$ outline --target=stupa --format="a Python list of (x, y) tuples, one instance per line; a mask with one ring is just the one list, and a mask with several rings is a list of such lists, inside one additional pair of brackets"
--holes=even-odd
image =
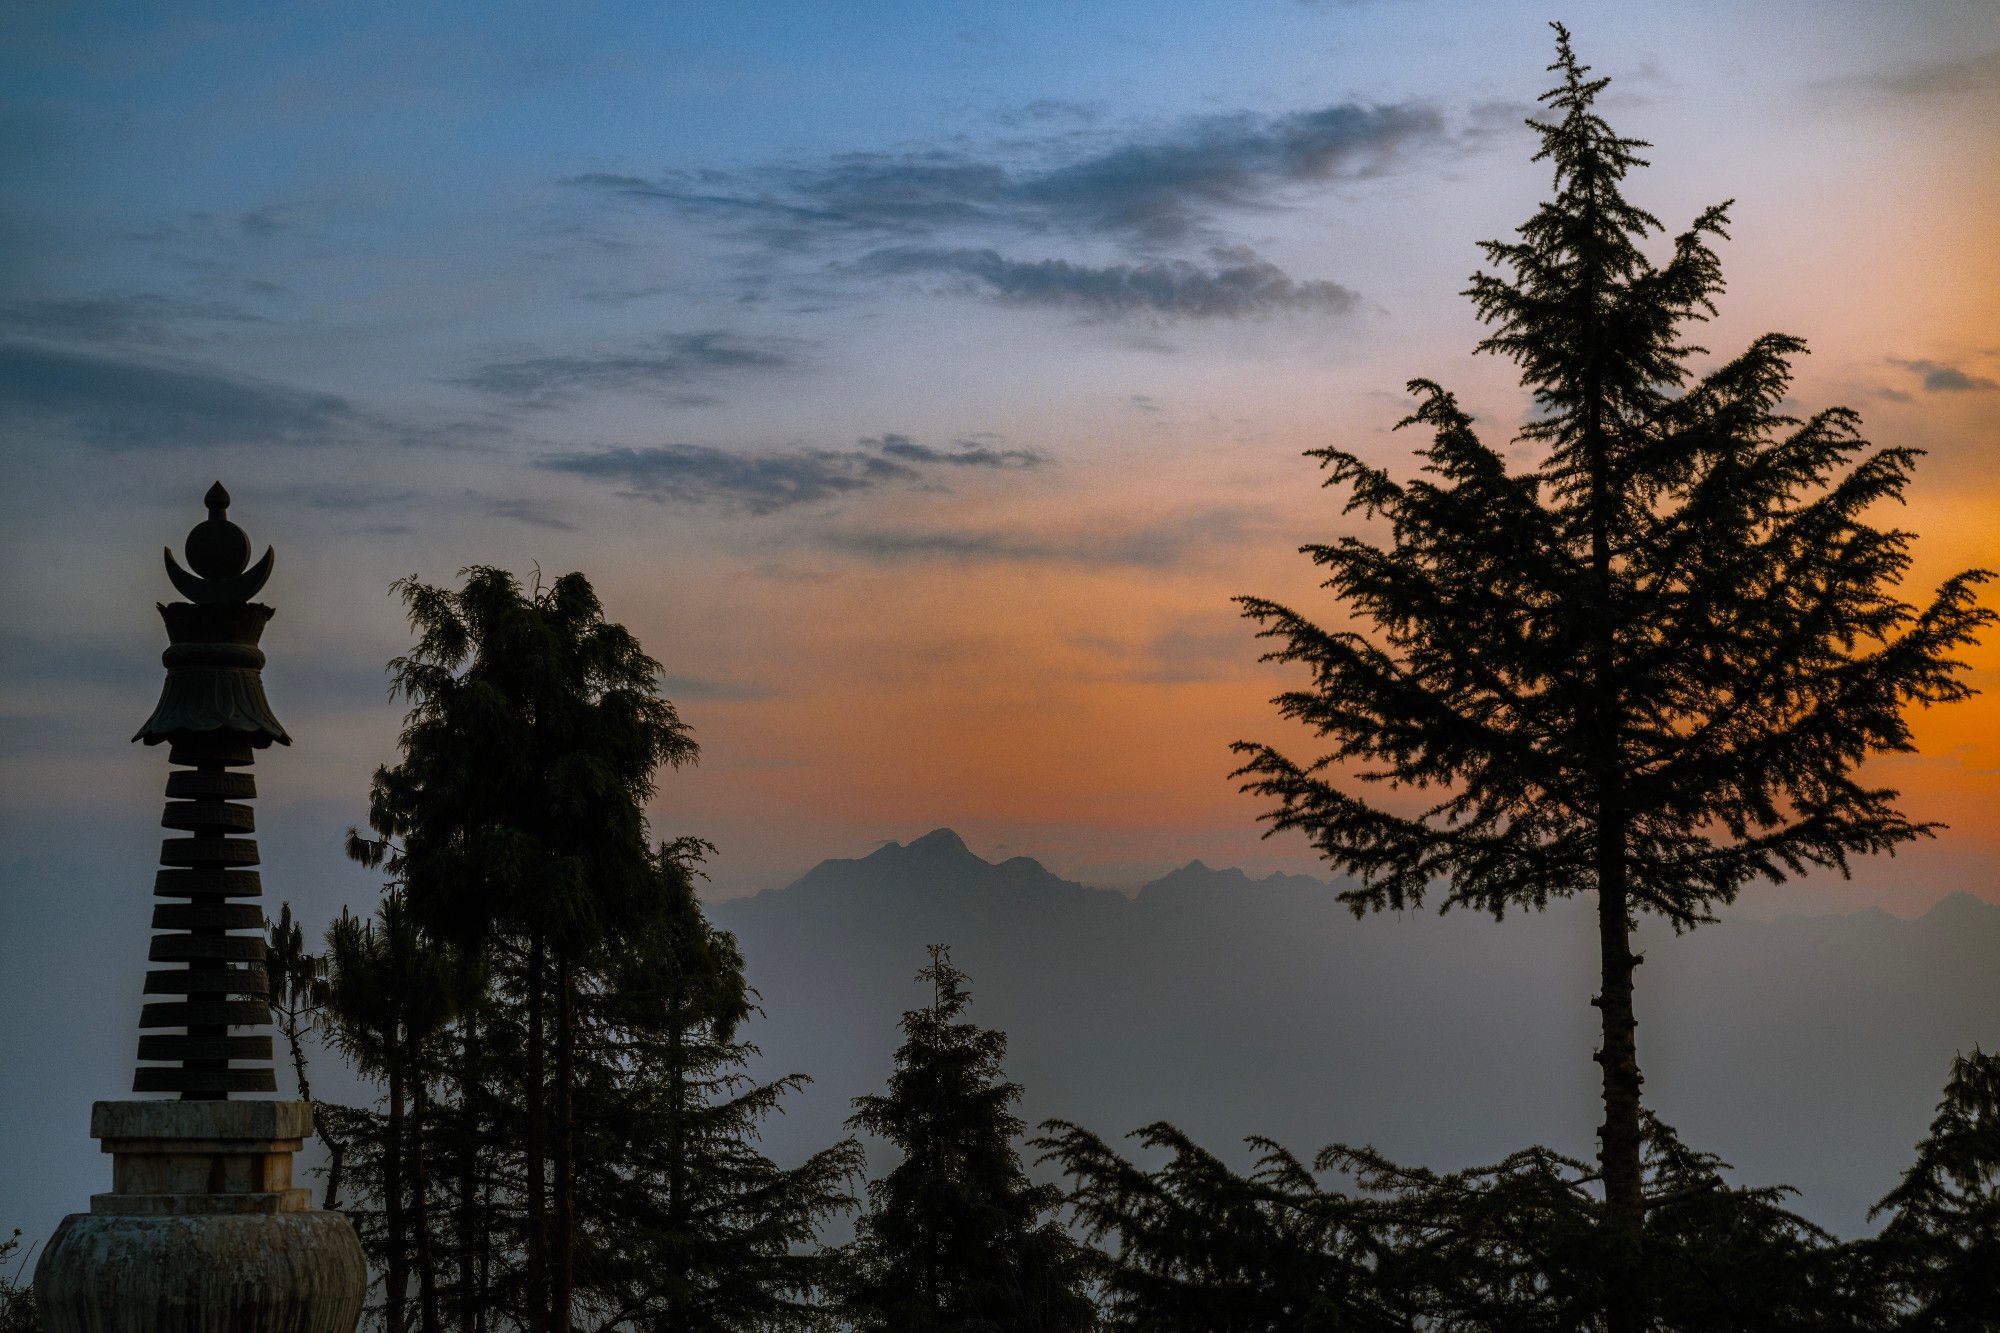
[(254, 601), (275, 565), (271, 549), (253, 567), (249, 538), (225, 515), (231, 498), (218, 481), (204, 497), (208, 515), (186, 537), (186, 568), (167, 550), (167, 574), (185, 600), (159, 606), (167, 630), (166, 681), (157, 707), (133, 739), (170, 748), (163, 827), (182, 835), (165, 838), (154, 888), (153, 928), (133, 1090), (175, 1098), (96, 1102), (89, 1131), (112, 1157), (112, 1192), (92, 1196), (90, 1212), (67, 1216), (42, 1252), (34, 1282), (49, 1333), (352, 1333), (361, 1313), (367, 1274), (359, 1241), (344, 1215), (315, 1209), (292, 1177), (293, 1155), (312, 1131), (309, 1103), (275, 1098), (266, 951), (250, 769), (258, 750), (291, 741), (264, 696), (260, 639), (273, 608)]

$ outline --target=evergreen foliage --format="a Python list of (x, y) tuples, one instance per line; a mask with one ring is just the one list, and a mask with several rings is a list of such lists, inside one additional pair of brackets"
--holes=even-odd
[[(1150, 1125), (1131, 1136), (1158, 1165), (1147, 1170), (1077, 1125), (1050, 1121), (1037, 1143), (1073, 1179), (1072, 1203), (1088, 1237), (1105, 1247), (1101, 1265), (1105, 1327), (1171, 1333), (1327, 1333), (1361, 1331), (1597, 1330), (1605, 1327), (1604, 1206), (1590, 1166), (1540, 1148), (1526, 1149), (1493, 1166), (1443, 1173), (1397, 1165), (1372, 1150), (1332, 1145), (1308, 1164), (1269, 1140), (1251, 1139), (1252, 1169), (1240, 1175), (1169, 1124)], [(1884, 1310), (1851, 1246), (1844, 1246), (1782, 1206), (1787, 1190), (1732, 1187), (1719, 1160), (1688, 1149), (1667, 1127), (1647, 1120), (1644, 1196), (1655, 1267), (1649, 1329), (1687, 1333), (1881, 1328)]]
[(605, 962), (586, 999), (588, 1094), (579, 1101), (581, 1238), (580, 1268), (599, 1328), (619, 1324), (692, 1333), (819, 1327), (825, 1318), (825, 1294), (833, 1288), (838, 1254), (817, 1244), (818, 1229), (831, 1213), (852, 1206), (850, 1186), (862, 1173), (861, 1147), (850, 1138), (784, 1169), (755, 1148), (758, 1125), (808, 1080), (797, 1075), (757, 1084), (742, 1071), (757, 1050), (737, 1034), (754, 1009), (735, 940), (706, 921), (695, 891), (685, 843), (659, 853), (660, 908)]
[(1884, 1281), (1898, 1305), (1903, 1329), (1931, 1331), (2000, 1327), (2000, 1055), (1976, 1050), (1955, 1060), (1929, 1135), (1917, 1146), (1917, 1160), (1898, 1187), (1871, 1214), (1888, 1218), (1874, 1248)]
[(589, 583), (575, 573), (526, 591), (501, 570), (471, 569), (461, 590), (400, 583), (418, 644), (391, 667), (410, 705), (400, 763), (376, 773), (367, 834), (350, 834), (350, 855), (392, 877), (375, 921), (342, 920), (329, 932), (324, 1015), (340, 1049), (388, 1089), (382, 1109), (332, 1115), (346, 1132), (355, 1217), (382, 1283), (385, 1328), (409, 1328), (412, 1286), (419, 1328), (779, 1329), (817, 1324), (826, 1259), (809, 1248), (819, 1224), (851, 1201), (844, 1185), (859, 1169), (858, 1146), (845, 1142), (787, 1171), (755, 1150), (756, 1126), (802, 1078), (756, 1085), (741, 1070), (753, 1050), (734, 1036), (752, 1004), (733, 941), (707, 924), (693, 886), (705, 845), (690, 839), (651, 845), (644, 811), (659, 767), (693, 762), (695, 743), (657, 686), (658, 668), (623, 628), (606, 620)]
[[(1275, 702), (1327, 743), (1321, 756), (1301, 762), (1266, 744), (1239, 743), (1245, 789), (1273, 799), (1272, 827), (1302, 829), (1321, 853), (1362, 880), (1346, 897), (1357, 913), (1441, 900), (1498, 914), (1581, 892), (1596, 895), (1600, 933), (1603, 1102), (1600, 1150), (1611, 1327), (1626, 1333), (1644, 1320), (1642, 1119), (1633, 996), (1635, 914), (1656, 912), (1681, 930), (1707, 921), (1747, 883), (1830, 869), (1932, 832), (1900, 811), (1896, 792), (1856, 777), (1865, 758), (1912, 748), (1904, 710), (1966, 696), (1957, 654), (1994, 615), (1974, 601), (1984, 571), (1952, 576), (1919, 608), (1897, 595), (1911, 536), (1871, 518), (1903, 495), (1916, 451), (1870, 445), (1845, 407), (1796, 418), (1785, 410), (1799, 339), (1767, 334), (1734, 358), (1699, 373), (1685, 329), (1715, 310), (1727, 205), (1706, 209), (1657, 262), (1644, 249), (1662, 225), (1622, 193), (1644, 143), (1618, 136), (1593, 109), (1607, 81), (1590, 78), (1558, 24), (1558, 83), (1536, 128), (1555, 192), (1511, 241), (1490, 241), (1468, 294), (1493, 331), (1478, 347), (1515, 360), (1537, 407), (1512, 465), (1440, 384), (1413, 379), (1417, 410), (1401, 424), (1428, 430), (1421, 477), (1404, 482), (1344, 449), (1314, 450), (1353, 511), (1385, 525), (1382, 544), (1357, 535), (1305, 548), (1355, 627), (1326, 627), (1274, 600), (1241, 598), (1278, 660), (1307, 665), (1312, 681)], [(1392, 793), (1380, 802), (1358, 793), (1372, 782)]]
[[(309, 1040), (322, 1031), (327, 963), (324, 955), (307, 951), (303, 928), (294, 918), (288, 901), (282, 904), (278, 919), (270, 923), (267, 934), (267, 966), (274, 1019), (287, 1048), (299, 1099), (313, 1102), (306, 1048)], [(325, 1146), (328, 1158), (322, 1207), (330, 1210), (338, 1206), (346, 1153), (345, 1116), (350, 1108), (317, 1108), (314, 1132)]]
[(859, 1098), (849, 1125), (888, 1141), (902, 1156), (897, 1166), (868, 1186), (869, 1208), (858, 1224), (844, 1311), (856, 1329), (898, 1333), (1060, 1333), (1094, 1327), (1093, 1306), (1083, 1293), (1082, 1251), (1052, 1215), (1062, 1200), (1058, 1188), (1029, 1181), (1014, 1143), (1025, 1127), (1011, 1109), (1022, 1091), (1004, 1075), (1005, 1035), (963, 1019), (970, 999), (966, 975), (951, 962), (947, 948), (933, 945), (930, 963), (917, 976), (934, 990), (931, 1004), (905, 1012), (888, 1092)]
[(1321, 1333), (1411, 1328), (1390, 1315), (1383, 1296), (1396, 1282), (1392, 1237), (1377, 1207), (1321, 1185), (1314, 1169), (1268, 1139), (1248, 1140), (1256, 1162), (1241, 1176), (1168, 1123), (1153, 1124), (1131, 1134), (1144, 1155), (1165, 1160), (1152, 1170), (1138, 1166), (1088, 1130), (1066, 1122), (1050, 1121), (1034, 1144), (1071, 1179), (1070, 1204), (1084, 1236), (1103, 1249), (1097, 1265), (1104, 1328), (1112, 1330), (1159, 1330), (1163, 1333)]
[(0, 1239), (0, 1333), (40, 1333), (43, 1327), (34, 1294), (29, 1284), (22, 1279), (30, 1255), (19, 1252), (21, 1233), (17, 1227), (4, 1239)]
[(420, 1327), (428, 1333), (441, 1327), (438, 1263), (431, 1216), (434, 1199), (427, 1131), (438, 1048), (457, 1009), (479, 989), (476, 974), (463, 956), (425, 936), (412, 918), (402, 894), (393, 889), (384, 898), (373, 921), (363, 921), (346, 912), (328, 929), (322, 993), (332, 1043), (358, 1067), (387, 1085), (387, 1112), (372, 1118), (377, 1142), (367, 1160), (379, 1165), (379, 1226), (364, 1229), (379, 1245), (385, 1326), (394, 1331), (406, 1328), (406, 1300), (412, 1275), (417, 1289)]

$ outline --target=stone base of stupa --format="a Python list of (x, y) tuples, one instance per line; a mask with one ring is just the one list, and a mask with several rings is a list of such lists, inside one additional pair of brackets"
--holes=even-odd
[(345, 1216), (311, 1208), (308, 1191), (292, 1184), (292, 1158), (311, 1131), (310, 1106), (302, 1101), (103, 1101), (93, 1105), (92, 1134), (113, 1157), (113, 1190), (92, 1198), (92, 1211), (66, 1217), (42, 1252), (34, 1280), (42, 1317), (50, 1333), (353, 1333), (366, 1291), (366, 1266), (358, 1240)]

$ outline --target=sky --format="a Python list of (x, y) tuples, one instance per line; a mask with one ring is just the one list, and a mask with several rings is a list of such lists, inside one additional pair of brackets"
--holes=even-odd
[[(70, 882), (124, 876), (139, 914), (165, 761), (126, 742), (158, 694), (163, 544), (177, 546), (219, 477), (253, 541), (277, 547), (267, 689), (297, 743), (260, 761), (271, 895), (309, 897), (321, 917), (372, 889), (337, 849), (400, 725), (382, 666), (410, 642), (391, 581), (449, 582), (466, 565), (585, 575), (654, 656), (704, 755), (660, 787), (654, 829), (713, 840), (710, 891), (725, 898), (785, 883), (815, 862), (950, 824), (984, 854), (1025, 853), (1087, 883), (1129, 887), (1192, 857), (1258, 871), (1315, 869), (1301, 838), (1260, 839), (1257, 804), (1233, 790), (1230, 741), (1287, 738), (1268, 701), (1283, 686), (1229, 600), (1253, 592), (1331, 612), (1296, 547), (1352, 530), (1302, 450), (1334, 444), (1407, 470), (1406, 380), (1441, 379), (1504, 441), (1526, 406), (1507, 365), (1470, 354), (1481, 332), (1462, 293), (1482, 239), (1509, 233), (1549, 186), (1522, 121), (1545, 84), (1555, 16), (1611, 85), (1606, 114), (1656, 147), (1629, 192), (1672, 226), (1733, 197), (1723, 310), (1701, 339), (1721, 357), (1768, 329), (1808, 339), (1793, 402), (1854, 405), (1874, 440), (1926, 449), (1899, 522), (1916, 532), (1912, 593), (1969, 564), (1999, 564), (2000, 6), (1971, 3), (1374, 3), (282, 4), (14, 4), (0, 18), (0, 512), (10, 614), (0, 641), (0, 755), (13, 922), (49, 927)], [(1838, 879), (1750, 892), (1745, 910), (1921, 910), (1954, 889), (2000, 898), (2000, 642), (1970, 655), (1983, 698), (1917, 719), (1918, 752), (1876, 766), (1914, 815), (1952, 825), (1935, 841)]]

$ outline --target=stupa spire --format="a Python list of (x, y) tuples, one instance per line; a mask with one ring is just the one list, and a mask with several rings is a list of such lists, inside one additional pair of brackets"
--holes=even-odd
[(275, 1092), (271, 1036), (240, 1029), (267, 1027), (271, 1021), (257, 844), (253, 838), (255, 781), (249, 769), (257, 749), (291, 742), (263, 693), (259, 639), (273, 609), (249, 600), (261, 590), (275, 563), (271, 550), (252, 568), (248, 535), (226, 517), (231, 498), (219, 481), (203, 497), (208, 516), (186, 536), (184, 569), (167, 550), (166, 571), (186, 601), (160, 605), (170, 642), (163, 658), (168, 673), (158, 705), (133, 739), (171, 747), (162, 826), (185, 835), (164, 840), (156, 880), (150, 960), (162, 966), (148, 972), (141, 1027), (134, 1092), (178, 1092), (183, 1099), (225, 1099), (230, 1093)]

